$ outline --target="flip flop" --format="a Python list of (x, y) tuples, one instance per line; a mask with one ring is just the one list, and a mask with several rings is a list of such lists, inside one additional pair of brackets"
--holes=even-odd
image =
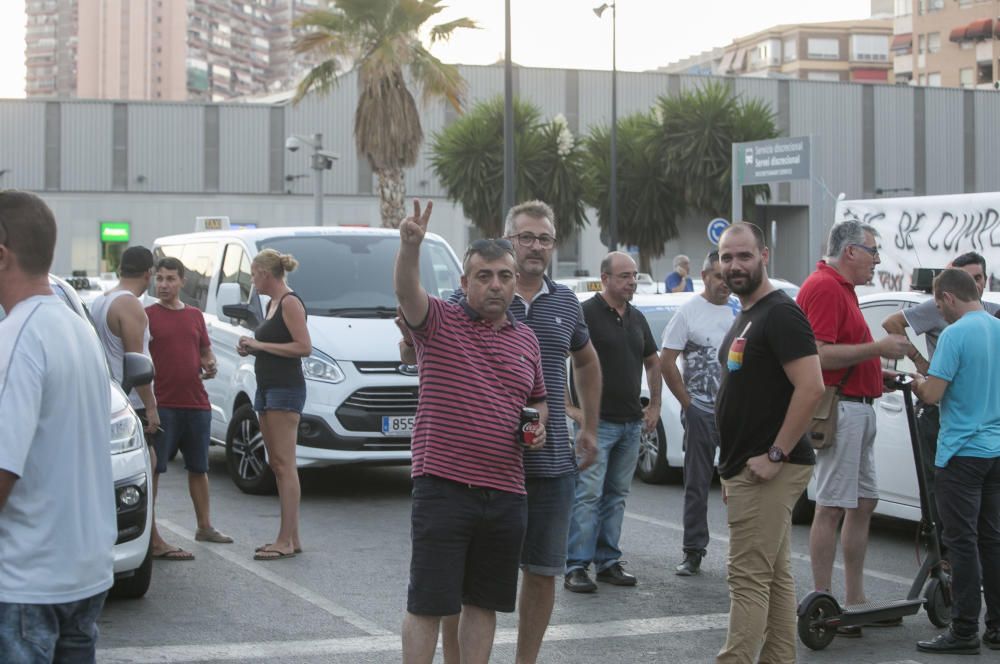
[(294, 551), (290, 553), (286, 553), (273, 549), (262, 548), (254, 553), (253, 559), (259, 561), (269, 561), (295, 557), (297, 555)]
[(154, 555), (153, 553), (152, 558), (161, 560), (182, 561), (191, 561), (195, 559), (194, 554), (184, 550), (179, 547), (175, 547)]
[[(255, 553), (267, 550), (270, 550), (267, 548), (273, 546), (273, 543), (269, 543), (258, 547), (254, 549)], [(299, 547), (297, 547), (293, 549), (295, 554), (300, 554), (304, 551)]]

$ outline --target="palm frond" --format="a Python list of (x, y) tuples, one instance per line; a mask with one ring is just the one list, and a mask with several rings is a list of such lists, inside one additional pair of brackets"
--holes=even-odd
[(475, 29), (481, 28), (475, 21), (467, 17), (463, 17), (452, 21), (434, 26), (430, 32), (430, 40), (432, 45), (439, 41), (445, 41), (449, 40), (455, 30), (460, 28)]
[(457, 66), (444, 63), (432, 55), (417, 42), (413, 45), (414, 55), (410, 65), (410, 71), (415, 81), (422, 87), (422, 100), (424, 104), (436, 98), (446, 99), (458, 113), (462, 113), (467, 86), (459, 71)]

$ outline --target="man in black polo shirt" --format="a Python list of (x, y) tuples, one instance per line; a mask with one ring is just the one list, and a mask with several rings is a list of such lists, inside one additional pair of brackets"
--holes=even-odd
[[(633, 586), (637, 579), (624, 571), (618, 546), (627, 495), (638, 458), (641, 431), (654, 429), (658, 420), (661, 400), (661, 379), (656, 344), (644, 315), (629, 303), (636, 290), (638, 272), (634, 260), (625, 253), (611, 252), (601, 263), (602, 291), (583, 304), (584, 316), (600, 361), (602, 381), (597, 461), (578, 475), (568, 546), (567, 571), (564, 586), (574, 592), (595, 592), (596, 586), (587, 574), (587, 568), (594, 562), (598, 580), (616, 585)], [(641, 375), (645, 366), (650, 395), (650, 404), (644, 409), (640, 400)]]

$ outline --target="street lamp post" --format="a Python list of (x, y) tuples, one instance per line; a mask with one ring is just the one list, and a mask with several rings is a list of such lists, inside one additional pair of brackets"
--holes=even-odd
[(510, 0), (505, 0), (505, 53), (504, 76), (504, 128), (503, 201), (503, 217), (514, 206), (516, 193), (515, 188), (514, 124), (513, 115), (513, 84), (511, 50), (511, 23)]
[(287, 137), (285, 145), (286, 149), (293, 153), (298, 151), (304, 145), (313, 148), (313, 153), (311, 157), (311, 167), (314, 171), (314, 225), (323, 226), (323, 188), (322, 175), (324, 170), (331, 170), (334, 161), (339, 159), (339, 155), (324, 150), (322, 144), (322, 133), (317, 133), (308, 138), (298, 134)]
[(610, 148), (611, 154), (610, 177), (610, 206), (609, 241), (608, 247), (610, 251), (616, 251), (618, 246), (617, 223), (617, 80), (616, 53), (616, 3), (605, 3), (593, 10), (596, 15), (600, 18), (609, 7), (612, 11), (612, 91)]

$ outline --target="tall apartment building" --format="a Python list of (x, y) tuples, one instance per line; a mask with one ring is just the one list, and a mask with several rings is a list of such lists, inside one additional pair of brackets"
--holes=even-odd
[(895, 0), (895, 15), (893, 44), (895, 82), (913, 85), (993, 89), (998, 79), (998, 63), (1000, 28), (997, 19), (1000, 14), (1000, 2), (996, 0)]
[(292, 23), (301, 13), (318, 7), (319, 0), (26, 0), (26, 95), (112, 99), (218, 101), (288, 88), (294, 85), (306, 65), (291, 55)]

